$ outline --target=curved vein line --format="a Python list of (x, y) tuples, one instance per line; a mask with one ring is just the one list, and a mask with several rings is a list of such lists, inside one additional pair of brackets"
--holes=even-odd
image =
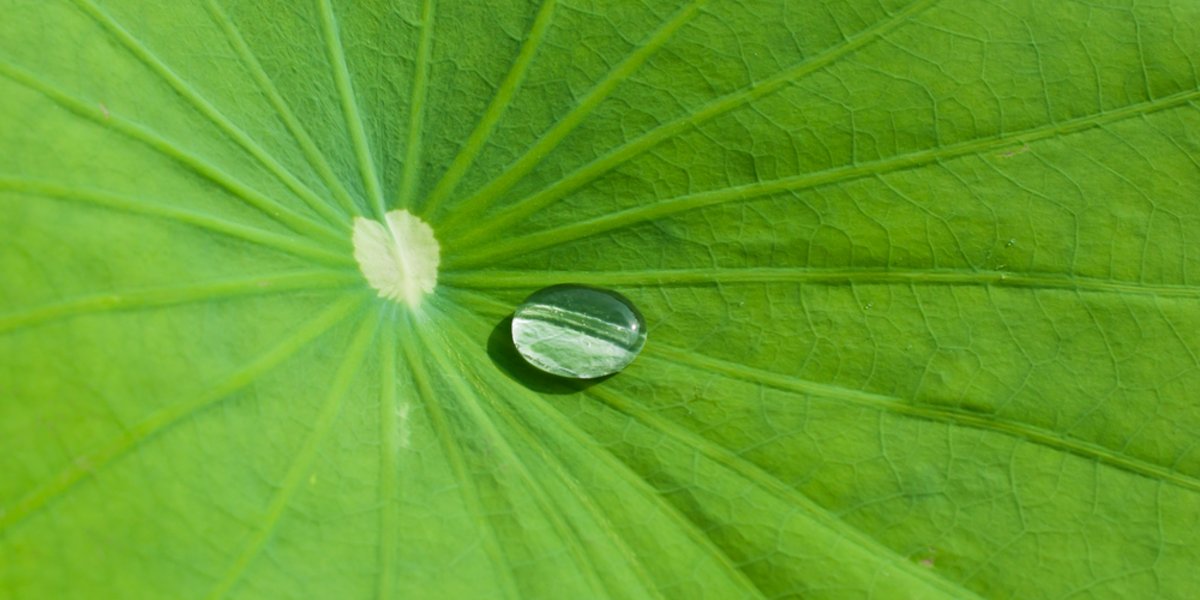
[[(601, 449), (594, 456), (622, 478), (652, 504), (656, 505), (681, 530), (699, 547), (703, 547), (710, 555), (716, 563), (725, 565), (727, 570), (739, 578), (739, 583), (754, 594), (762, 594), (755, 583), (750, 580), (710, 538), (672, 504), (662, 497), (658, 489), (635, 473), (617, 456), (610, 451)], [(566, 432), (585, 448), (595, 448), (595, 439), (552, 406), (545, 399), (531, 391), (521, 388), (532, 403), (540, 408), (540, 413), (545, 415), (557, 425), (560, 431)], [(471, 320), (483, 326), (491, 326), (474, 313), (458, 307), (458, 311), (465, 320)], [(462, 326), (455, 320), (453, 329), (463, 332)], [(462, 342), (469, 343), (469, 339)]]
[(98, 472), (132, 450), (136, 449), (154, 437), (226, 398), (241, 389), (252, 384), (265, 374), (300, 351), (308, 344), (325, 333), (347, 316), (363, 299), (350, 297), (335, 304), (312, 320), (299, 327), (296, 332), (240, 370), (193, 399), (161, 410), (125, 431), (122, 435), (97, 450), (74, 459), (71, 466), (57, 474), (52, 480), (26, 495), (14, 506), (0, 512), (0, 532), (5, 532), (68, 491), (85, 478)]
[(432, 50), (435, 7), (434, 0), (424, 0), (422, 8), (422, 21), (417, 60), (414, 69), (413, 85), (410, 100), (409, 128), (399, 194), (397, 201), (401, 206), (412, 206), (420, 172), (420, 162), (422, 158), (422, 141), (427, 99), (429, 74)]
[(500, 289), (537, 287), (565, 283), (574, 283), (594, 285), (662, 287), (715, 286), (742, 284), (801, 283), (823, 284), (890, 284), (1007, 287), (1040, 290), (1055, 290), (1168, 297), (1200, 298), (1200, 286), (1162, 284), (1109, 280), (1087, 277), (1054, 276), (1045, 274), (983, 270), (973, 271), (937, 269), (922, 270), (793, 268), (773, 267), (752, 267), (748, 268), (654, 269), (631, 271), (471, 271), (447, 272), (439, 275), (439, 284), (466, 289)]
[(484, 147), (523, 81), (527, 70), (543, 41), (558, 0), (543, 0), (517, 57), (476, 126), (430, 194), (420, 213), (424, 218), (435, 214), (442, 202), (452, 193)]
[(684, 351), (660, 343), (647, 347), (644, 354), (648, 357), (710, 373), (718, 373), (744, 382), (771, 387), (778, 390), (823, 398), (831, 398), (886, 412), (1001, 434), (1098, 462), (1138, 475), (1171, 483), (1181, 488), (1200, 492), (1200, 479), (1135, 457), (1124, 455), (1106, 447), (1066, 436), (1031, 425), (982, 414), (932, 406), (906, 403), (897, 398), (833, 385), (804, 380), (723, 360)]
[(734, 201), (747, 201), (784, 192), (796, 192), (941, 162), (946, 160), (983, 153), (1016, 143), (1029, 144), (1049, 138), (1068, 135), (1154, 112), (1186, 104), (1200, 97), (1200, 90), (1192, 90), (1107, 112), (1014, 133), (901, 155), (878, 161), (858, 164), (762, 182), (708, 191), (659, 201), (649, 205), (631, 208), (561, 227), (541, 231), (514, 239), (493, 244), (473, 253), (469, 251), (449, 258), (453, 267), (459, 268), (510, 257), (557, 244), (573, 241), (615, 229), (680, 213)]
[(355, 285), (361, 280), (353, 274), (316, 271), (306, 271), (294, 273), (273, 274), (225, 280), (200, 282), (177, 286), (119, 291), (83, 296), (0, 315), (0, 335), (54, 321), (91, 314), (127, 311), (193, 303), (209, 300), (224, 300), (242, 297), (258, 297), (289, 292), (334, 290)]
[(384, 327), (378, 339), (381, 370), (380, 422), (381, 436), (379, 469), (380, 519), (380, 536), (378, 598), (383, 599), (393, 598), (396, 578), (396, 552), (400, 529), (393, 509), (397, 491), (396, 475), (399, 468), (400, 441), (399, 436), (400, 418), (397, 394), (396, 336), (394, 323)]
[[(644, 590), (653, 597), (662, 598), (661, 594), (638, 557), (612, 523), (596, 504), (594, 496), (585, 490), (577, 479), (571, 475), (562, 458), (537, 439), (536, 433), (498, 399), (501, 392), (493, 385), (481, 385), (479, 389), (489, 391), (488, 396), (493, 411), (499, 415), (530, 449), (549, 467), (562, 486), (588, 514), (622, 556), (626, 567), (636, 576)], [(469, 337), (461, 326), (461, 322), (456, 321), (450, 325), (459, 333), (458, 337), (465, 347), (470, 347)], [(477, 381), (486, 381), (487, 377), (476, 367), (474, 371)], [(512, 389), (529, 394), (528, 390), (520, 387), (508, 385)], [(587, 542), (582, 546), (591, 547), (593, 543)]]
[(499, 195), (514, 185), (541, 162), (546, 156), (596, 108), (601, 104), (618, 85), (627, 79), (664, 45), (693, 17), (708, 0), (693, 0), (681, 9), (614, 69), (608, 73), (602, 81), (590, 90), (582, 100), (547, 132), (527, 151), (492, 181), (457, 205), (444, 222), (445, 227), (473, 219), (482, 211), (489, 207)]
[(321, 20), (331, 67), (339, 95), (344, 117), (355, 151), (364, 188), (379, 218), (383, 219), (386, 209), (380, 182), (367, 138), (364, 122), (357, 100), (352, 81), (348, 68), (335, 14), (330, 0), (318, 0), (321, 12)]
[[(566, 552), (572, 559), (581, 575), (596, 597), (606, 596), (611, 597), (586, 549), (591, 544), (584, 540), (561, 505), (553, 497), (539, 479), (535, 478), (516, 451), (491, 423), (481, 406), (477, 418), (488, 422), (488, 437), (499, 442), (504, 448), (504, 452), (508, 462), (514, 466), (541, 512), (567, 548)], [(494, 413), (498, 404), (493, 395), (489, 395)], [(478, 386), (475, 391), (483, 393), (486, 388), (475, 379)], [(510, 419), (504, 419), (511, 426), (517, 426)], [(532, 441), (526, 433), (523, 438)]]
[[(1105, 447), (1070, 438), (1029, 425), (1000, 421), (981, 414), (936, 407), (906, 404), (896, 398), (846, 388), (841, 386), (818, 383), (688, 352), (659, 343), (646, 345), (643, 355), (710, 373), (715, 372), (749, 383), (765, 385), (783, 391), (810, 395), (822, 398), (835, 398), (876, 409), (932, 421), (949, 423), (1023, 438), (1031, 442), (1064, 451), (1144, 476), (1161, 478), (1186, 489), (1200, 490), (1200, 479), (1132, 457), (1123, 456)], [(512, 313), (512, 306), (481, 292), (460, 289), (459, 292), (478, 300), (497, 315)]]
[(599, 402), (673, 439), (685, 447), (697, 450), (707, 458), (746, 480), (757, 485), (786, 504), (797, 507), (799, 513), (836, 537), (841, 538), (875, 556), (897, 558), (890, 562), (897, 570), (934, 589), (944, 592), (951, 598), (980, 598), (976, 594), (952, 582), (943, 579), (912, 561), (899, 558), (895, 551), (834, 516), (805, 495), (756, 465), (700, 436), (642, 409), (627, 396), (604, 386), (594, 386), (586, 390), (585, 394), (596, 397)]
[[(451, 288), (449, 296), (455, 294), (476, 300), (479, 304), (474, 304), (473, 308), (477, 309), (481, 313), (487, 313), (494, 317), (505, 318), (512, 316), (516, 305), (495, 298), (487, 293), (459, 288)], [(473, 311), (465, 310), (466, 318), (472, 318), (478, 321), (482, 318)]]
[(778, 91), (879, 39), (939, 1), (935, 0), (920, 0), (889, 16), (884, 20), (836, 45), (773, 76), (711, 101), (687, 115), (653, 129), (579, 168), (545, 188), (515, 203), (457, 237), (457, 243), (469, 243), (509, 227), (663, 142), (737, 108)]
[[(534, 393), (520, 385), (509, 384), (509, 388), (514, 389), (538, 407), (538, 414), (543, 415), (585, 449), (597, 449), (591, 454), (608, 468), (608, 473), (616, 475), (649, 502), (676, 521), (676, 526), (710, 554), (716, 563), (724, 565), (743, 587), (757, 594), (758, 588), (710, 540), (696, 529), (695, 524), (688, 520), (662, 498), (659, 493), (635, 475), (610, 451), (596, 448), (595, 440)], [(562, 459), (547, 450), (544, 455), (557, 477), (602, 527), (605, 533), (619, 549), (647, 592), (658, 598), (662, 598), (661, 592), (642, 564), (642, 560), (612, 525), (612, 521), (593, 503), (592, 496), (570, 473)], [(545, 451), (545, 445), (537, 442), (533, 433), (512, 413), (493, 399), (493, 404), (511, 426), (523, 431), (530, 444), (540, 445)], [(469, 336), (458, 319), (450, 324), (463, 347), (470, 347)], [(479, 321), (473, 314), (465, 313), (468, 319)], [(476, 376), (482, 375), (476, 369)]]
[(281, 120), (297, 142), (308, 161), (340, 204), (345, 213), (354, 216), (361, 216), (358, 206), (302, 124), (282, 96), (235, 24), (216, 0), (207, 0), (206, 5), (212, 17), (222, 29), (231, 45), (237, 53), (242, 63), (247, 67), (260, 89), (267, 97)]
[[(556, 504), (540, 481), (531, 473), (509, 441), (497, 428), (475, 395), (476, 391), (466, 386), (465, 377), (457, 376), (462, 372), (462, 368), (456, 368), (440, 344), (432, 343), (419, 332), (417, 337), (421, 337), (432, 358), (443, 373), (448, 374), (445, 379), (460, 398), (466, 400), (462, 405), (478, 428), (500, 452), (507, 464), (514, 470), (543, 516), (567, 546), (567, 553), (598, 597), (605, 588), (595, 567), (588, 558), (578, 534), (571, 526), (561, 507)], [(485, 388), (475, 379), (476, 389)], [(467, 364), (467, 360), (461, 360), (459, 364)], [(431, 310), (441, 312), (431, 306)]]
[(349, 227), (347, 219), (335, 211), (294, 175), (182, 79), (150, 50), (139, 42), (113, 18), (90, 0), (74, 0), (75, 4), (128, 50), (135, 57), (156, 74), (227, 136), (241, 147), (316, 212), (331, 223)]
[(186, 151), (138, 124), (84, 103), (38, 78), (12, 65), (0, 61), (0, 74), (16, 83), (40, 94), (74, 115), (89, 120), (103, 128), (110, 128), (130, 139), (140, 143), (226, 190), (237, 198), (298, 233), (304, 233), (342, 245), (347, 243), (346, 235), (326, 223), (312, 220), (283, 206), (261, 193), (239, 182), (219, 168)]
[(52, 182), (0, 175), (0, 191), (9, 191), (66, 201), (78, 201), (113, 210), (165, 219), (211, 231), (257, 244), (266, 248), (278, 250), (302, 257), (311, 258), (333, 265), (354, 265), (354, 261), (348, 253), (333, 252), (307, 242), (307, 238), (296, 239), (288, 236), (276, 234), (211, 215), (173, 208), (165, 202), (147, 202), (108, 192), (63, 186)]
[(345, 396), (354, 378), (361, 372), (366, 352), (378, 327), (382, 314), (382, 307), (374, 311), (373, 317), (362, 320), (330, 385), (329, 392), (311, 432), (293, 458), (283, 481), (269, 503), (261, 526), (244, 546), (242, 551), (207, 597), (214, 599), (224, 597), (236, 584), (250, 565), (268, 543), (305, 476), (309, 474), (321, 445), (332, 429), (340, 414)]
[(435, 394), (429, 381), (429, 373), (413, 339), (420, 325), (408, 318), (409, 328), (405, 335), (399, 337), (409, 368), (413, 375), (434, 429), (445, 451), (467, 509), (477, 523), (482, 523), (481, 532), (482, 542), (503, 597), (516, 600), (522, 597), (505, 554), (499, 542), (495, 526), (482, 507), (481, 496), (467, 465), (462, 448), (452, 430), (441, 404), (441, 399)]

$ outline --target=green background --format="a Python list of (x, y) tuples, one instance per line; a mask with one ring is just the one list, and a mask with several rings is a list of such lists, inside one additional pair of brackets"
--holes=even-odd
[[(0, 0), (0, 598), (577, 598), (807, 597), (812, 598), (1190, 598), (1200, 586), (1200, 160), (1200, 4), (1190, 0), (493, 0), (176, 0)], [(644, 354), (623, 373), (586, 387), (535, 376), (503, 350), (503, 318), (531, 291), (565, 281), (615, 288), (637, 303), (651, 330)], [(376, 298), (355, 267), (349, 242), (351, 217), (404, 208), (425, 217), (443, 250), (439, 287), (416, 311)]]

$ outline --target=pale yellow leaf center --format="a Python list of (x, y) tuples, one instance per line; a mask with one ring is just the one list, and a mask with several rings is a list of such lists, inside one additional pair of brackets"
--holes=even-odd
[(384, 223), (361, 217), (355, 217), (353, 236), (354, 255), (361, 272), (380, 297), (404, 303), (414, 308), (436, 287), (440, 257), (440, 248), (431, 227), (419, 218), (405, 210), (394, 210), (386, 214)]

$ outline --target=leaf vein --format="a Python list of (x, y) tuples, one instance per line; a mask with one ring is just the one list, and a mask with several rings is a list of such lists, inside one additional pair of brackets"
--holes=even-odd
[(476, 126), (430, 194), (421, 212), (426, 217), (434, 215), (444, 200), (452, 193), (484, 147), (523, 81), (527, 70), (543, 41), (557, 5), (557, 0), (543, 0), (517, 57)]
[(716, 286), (744, 284), (805, 283), (820, 284), (889, 284), (975, 286), (1040, 290), (1056, 290), (1111, 294), (1145, 295), (1159, 297), (1200, 298), (1200, 286), (1178, 284), (1153, 284), (1144, 282), (1112, 280), (1088, 277), (986, 270), (899, 270), (879, 268), (841, 269), (766, 267), (742, 268), (656, 269), (618, 271), (553, 271), (491, 270), (447, 272), (441, 275), (440, 282), (448, 286), (466, 289), (501, 289), (535, 287), (564, 283), (616, 286), (642, 286), (647, 287), (670, 286)]
[(664, 45), (689, 21), (694, 17), (708, 0), (692, 0), (662, 26), (585, 95), (583, 99), (501, 174), (455, 207), (444, 223), (446, 227), (471, 219), (490, 206), (497, 198), (534, 168), (572, 131), (605, 100), (616, 87), (631, 76), (655, 53)]
[(386, 211), (386, 205), (365, 128), (365, 124), (357, 99), (346, 59), (344, 46), (340, 36), (338, 23), (330, 0), (318, 0), (320, 6), (322, 24), (327, 50), (343, 113), (359, 165), (362, 182), (378, 218), (382, 219)]
[(783, 192), (796, 192), (883, 174), (925, 166), (964, 156), (983, 153), (1018, 142), (1031, 143), (1057, 136), (1063, 136), (1186, 104), (1200, 97), (1200, 90), (1193, 90), (1061, 123), (1052, 124), (1019, 132), (910, 153), (872, 162), (846, 166), (773, 180), (713, 190), (667, 199), (554, 228), (543, 230), (510, 240), (491, 244), (479, 250), (479, 243), (472, 246), (476, 251), (467, 251), (450, 258), (448, 267), (460, 268), (503, 259), (551, 246), (590, 237), (605, 232), (689, 211), (730, 202), (748, 201)]
[(27, 72), (12, 65), (0, 61), (0, 74), (14, 82), (38, 93), (76, 116), (89, 120), (102, 127), (111, 128), (125, 137), (138, 142), (183, 166), (194, 173), (225, 189), (237, 198), (298, 233), (304, 233), (338, 244), (346, 243), (344, 233), (335, 229), (327, 223), (315, 221), (280, 204), (261, 193), (238, 181), (220, 168), (205, 161), (138, 124), (89, 105)]
[[(583, 541), (571, 526), (562, 509), (553, 501), (543, 485), (532, 473), (507, 438), (498, 429), (477, 397), (485, 387), (472, 377), (474, 388), (468, 387), (463, 370), (454, 367), (449, 355), (441, 345), (424, 338), (425, 346), (442, 373), (448, 374), (445, 379), (451, 388), (455, 390), (464, 407), (479, 430), (502, 455), (507, 465), (513, 469), (543, 515), (567, 546), (567, 551), (595, 594), (600, 595), (604, 588), (592, 563), (587, 559)], [(461, 359), (458, 364), (467, 364), (469, 360)]]
[(305, 475), (311, 471), (321, 445), (332, 429), (340, 414), (344, 399), (354, 378), (362, 370), (363, 359), (381, 320), (382, 308), (375, 310), (372, 318), (363, 319), (331, 383), (328, 396), (309, 435), (294, 456), (282, 483), (267, 507), (262, 524), (243, 547), (237, 558), (208, 595), (210, 599), (222, 598), (234, 587), (270, 540), (279, 523), (298, 490)]
[(0, 315), (0, 335), (59, 320), (91, 314), (158, 308), (206, 301), (272, 295), (291, 292), (338, 290), (357, 284), (360, 279), (350, 274), (325, 271), (303, 271), (290, 273), (263, 275), (225, 280), (190, 283), (186, 285), (107, 292), (68, 299)]
[(646, 347), (645, 356), (711, 373), (716, 373), (753, 384), (764, 385), (782, 391), (834, 399), (900, 415), (996, 433), (1020, 439), (1145, 477), (1166, 482), (1194, 492), (1200, 492), (1200, 479), (1136, 457), (1130, 456), (1100, 445), (1060, 434), (1031, 425), (994, 416), (927, 405), (904, 403), (898, 398), (811, 381), (683, 351), (660, 343)]
[[(755, 464), (700, 436), (684, 429), (643, 409), (624, 394), (602, 386), (587, 389), (587, 393), (601, 403), (690, 448), (793, 507), (807, 519), (828, 532), (834, 537), (859, 547), (872, 556), (881, 557), (881, 562), (895, 556), (894, 551), (837, 518), (805, 495)], [(967, 589), (937, 576), (910, 561), (897, 558), (889, 562), (897, 570), (930, 587), (946, 593), (952, 598), (979, 598)]]
[[(728, 555), (719, 548), (688, 518), (663, 498), (661, 494), (643, 479), (635, 474), (617, 457), (609, 451), (597, 447), (595, 440), (555, 409), (547, 404), (542, 397), (520, 386), (509, 386), (519, 390), (536, 408), (538, 413), (551, 421), (554, 426), (571, 437), (582, 448), (592, 449), (592, 456), (604, 464), (609, 471), (622, 479), (671, 519), (694, 542), (711, 556), (714, 561), (725, 566), (731, 577), (751, 595), (761, 595), (759, 588), (733, 563)], [(460, 311), (462, 318), (454, 320), (452, 328), (462, 343), (467, 343), (467, 335), (461, 324), (463, 320), (481, 321), (477, 316), (466, 311)], [(633, 565), (648, 592), (658, 595), (658, 590), (640, 565)], [(565, 483), (573, 480), (568, 473), (563, 472), (561, 463), (556, 469)], [(629, 548), (614, 530), (608, 532), (622, 548)], [(580, 502), (591, 505), (582, 495), (587, 491), (571, 489), (580, 498)], [(597, 518), (611, 527), (611, 523), (603, 514), (597, 514)], [(638, 556), (634, 552), (629, 560), (638, 561)], [(510, 414), (507, 419), (515, 419)]]
[[(428, 413), (434, 429), (445, 451), (467, 509), (475, 518), (476, 522), (483, 523), (481, 534), (485, 551), (489, 558), (502, 596), (511, 599), (522, 598), (519, 589), (513, 577), (512, 570), (499, 543), (495, 526), (482, 507), (481, 494), (468, 469), (461, 445), (451, 428), (448, 418), (441, 404), (441, 399), (434, 392), (421, 354), (411, 335), (404, 335), (399, 337), (409, 368), (416, 382), (419, 394)], [(410, 321), (409, 333), (415, 332), (420, 325)]]
[(26, 495), (15, 505), (0, 513), (0, 532), (5, 532), (47, 506), (89, 476), (94, 476), (102, 469), (160, 434), (257, 381), (260, 377), (296, 354), (308, 344), (325, 333), (346, 317), (361, 300), (351, 297), (338, 302), (312, 320), (299, 327), (294, 334), (254, 360), (244, 368), (218, 383), (209, 390), (188, 401), (163, 409), (128, 429), (120, 436), (96, 450), (74, 459), (69, 467), (60, 472), (49, 481)]
[(50, 199), (85, 202), (100, 207), (132, 214), (160, 218), (211, 231), (298, 256), (316, 259), (331, 265), (347, 266), (355, 264), (348, 253), (334, 252), (308, 242), (307, 238), (297, 239), (248, 226), (221, 217), (171, 207), (166, 202), (149, 202), (105, 191), (68, 187), (45, 181), (0, 175), (0, 190), (39, 196)]
[(400, 534), (399, 525), (393, 511), (397, 493), (396, 473), (399, 468), (400, 439), (399, 432), (401, 426), (397, 391), (395, 327), (384, 326), (379, 338), (379, 356), (381, 368), (380, 422), (381, 436), (379, 470), (380, 510), (380, 564), (379, 568), (378, 597), (382, 599), (393, 598), (396, 576), (396, 552)]
[(194, 89), (183, 80), (148, 48), (139, 42), (119, 23), (91, 0), (74, 0), (77, 6), (120, 43), (136, 58), (164, 81), (182, 98), (194, 107), (229, 138), (241, 147), (316, 212), (332, 224), (348, 227), (348, 220), (320, 198), (316, 194)]
[(422, 10), (422, 21), (418, 54), (414, 73), (410, 104), (410, 121), (400, 192), (396, 201), (402, 206), (414, 206), (414, 196), (421, 170), (420, 163), (422, 156), (422, 140), (427, 99), (431, 56), (432, 52), (435, 5), (434, 0), (424, 0)]
[(501, 212), (458, 236), (456, 242), (467, 244), (501, 230), (556, 202), (563, 197), (663, 142), (737, 108), (781, 90), (794, 83), (881, 38), (887, 33), (908, 22), (915, 16), (941, 0), (923, 0), (913, 3), (884, 20), (836, 45), (773, 76), (711, 101), (687, 115), (653, 129), (579, 168), (545, 188), (507, 207)]
[(356, 203), (340, 179), (334, 172), (328, 161), (284, 99), (245, 40), (240, 30), (216, 0), (208, 0), (206, 5), (212, 17), (219, 25), (241, 61), (248, 69), (261, 90), (268, 98), (278, 117), (285, 125), (298, 144), (308, 161), (338, 201), (345, 212), (358, 217), (360, 213)]

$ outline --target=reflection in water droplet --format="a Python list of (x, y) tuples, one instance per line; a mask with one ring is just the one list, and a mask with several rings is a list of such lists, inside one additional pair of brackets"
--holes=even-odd
[(631, 363), (641, 351), (647, 336), (643, 318), (629, 300), (613, 291), (578, 285), (557, 285), (537, 291), (517, 308), (513, 317), (512, 330), (514, 345), (524, 359), (534, 366), (551, 374), (578, 379), (592, 379), (616, 373)]

